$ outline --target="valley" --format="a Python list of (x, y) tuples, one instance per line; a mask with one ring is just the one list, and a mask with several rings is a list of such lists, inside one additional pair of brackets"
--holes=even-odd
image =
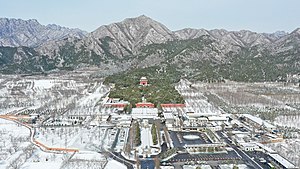
[[(299, 126), (298, 122), (300, 102), (299, 86), (293, 83), (278, 82), (249, 83), (228, 81), (216, 83), (192, 82), (186, 79), (181, 79), (174, 84), (174, 88), (184, 100), (184, 105), (176, 104), (161, 104), (151, 108), (149, 103), (139, 99), (139, 103), (131, 103), (121, 99), (108, 97), (113, 86), (104, 84), (105, 79), (93, 76), (98, 69), (81, 69), (75, 71), (61, 72), (45, 75), (36, 75), (23, 77), (19, 75), (1, 75), (0, 80), (0, 120), (1, 143), (0, 166), (4, 168), (37, 168), (50, 165), (54, 168), (121, 168), (150, 168), (157, 167), (166, 168), (176, 166), (184, 168), (194, 168), (198, 166), (202, 168), (223, 168), (235, 166), (242, 168), (268, 168), (268, 164), (283, 168), (283, 165), (298, 166), (300, 161), (297, 151), (299, 147)], [(284, 158), (291, 162), (283, 164), (277, 161), (273, 156)], [(149, 78), (147, 86), (153, 84), (155, 78)], [(262, 158), (268, 162), (261, 162), (259, 158)], [(141, 85), (137, 78), (136, 86)], [(141, 107), (132, 105), (145, 104)], [(259, 157), (253, 154), (262, 153)]]

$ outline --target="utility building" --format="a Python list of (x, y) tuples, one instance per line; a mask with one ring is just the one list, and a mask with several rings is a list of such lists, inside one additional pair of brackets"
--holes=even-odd
[(145, 86), (149, 85), (148, 84), (148, 81), (146, 77), (141, 77), (140, 81), (140, 85)]

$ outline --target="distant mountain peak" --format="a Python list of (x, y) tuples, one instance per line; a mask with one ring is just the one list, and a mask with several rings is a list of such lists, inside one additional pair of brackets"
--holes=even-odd
[(153, 20), (153, 19), (143, 14), (144, 15), (140, 15), (136, 17), (125, 18), (123, 21), (130, 20)]
[(141, 16), (130, 18), (124, 19), (123, 21), (116, 23), (119, 24), (134, 24), (145, 27), (151, 25), (157, 25), (165, 27), (167, 30), (167, 26), (166, 28), (162, 23), (160, 23), (157, 21), (145, 15), (139, 15)]
[(103, 39), (110, 36), (111, 40), (109, 43), (109, 47), (116, 47), (116, 50), (112, 51), (114, 55), (128, 55), (135, 52), (143, 46), (154, 43), (163, 43), (170, 40), (174, 40), (175, 36), (172, 31), (162, 24), (144, 15), (142, 15), (137, 17), (124, 19), (123, 21), (107, 25), (101, 26), (90, 34), (85, 42), (85, 46), (90, 46), (90, 48), (96, 48), (95, 52), (99, 54), (104, 51), (99, 49), (101, 47), (95, 47), (93, 41), (97, 40), (97, 44), (101, 45), (103, 43), (101, 39)]
[(293, 31), (291, 32), (294, 33), (300, 34), (300, 28), (298, 28)]
[(63, 39), (65, 37), (70, 36), (74, 36), (78, 38), (81, 38), (85, 36), (86, 32), (78, 29), (71, 29), (54, 24), (50, 24), (46, 26), (41, 24), (35, 19), (24, 20), (20, 19), (0, 18), (0, 46), (24, 46), (35, 47), (40, 45), (46, 42), (50, 41)]
[(130, 19), (149, 19), (153, 20), (153, 19), (143, 14), (137, 17), (133, 17)]

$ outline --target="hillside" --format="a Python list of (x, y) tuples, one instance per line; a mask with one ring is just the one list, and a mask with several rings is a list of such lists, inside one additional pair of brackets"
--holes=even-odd
[[(172, 31), (162, 24), (146, 16), (143, 15), (136, 18), (129, 18), (117, 23), (113, 23), (109, 25), (104, 25), (83, 37), (70, 36), (59, 40), (53, 40), (33, 48), (7, 47), (1, 47), (0, 54), (1, 73), (26, 73), (44, 71), (55, 69), (76, 69), (80, 67), (97, 66), (99, 70), (98, 76), (103, 76), (128, 70), (141, 69), (156, 66), (160, 68), (171, 67), (178, 72), (178, 75), (196, 80), (211, 81), (220, 81), (224, 79), (239, 81), (272, 81), (284, 79), (287, 73), (295, 74), (300, 72), (300, 47), (300, 31), (297, 29), (290, 33), (280, 32), (276, 32), (272, 34), (251, 32), (247, 30), (235, 31), (229, 31), (221, 29), (210, 30), (200, 29), (185, 29), (176, 31)], [(19, 68), (19, 64), (26, 65), (26, 68)]]

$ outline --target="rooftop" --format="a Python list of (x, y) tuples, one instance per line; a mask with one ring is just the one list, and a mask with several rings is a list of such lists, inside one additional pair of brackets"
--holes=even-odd
[(229, 119), (227, 117), (223, 116), (208, 116), (208, 120), (211, 121), (226, 121)]
[(259, 125), (263, 125), (267, 128), (275, 128), (275, 126), (267, 122), (256, 116), (254, 116), (250, 114), (243, 114), (243, 116), (259, 124)]
[(246, 147), (258, 147), (256, 143), (250, 142), (243, 142), (245, 143), (240, 143), (241, 146)]
[(163, 112), (164, 118), (167, 119), (175, 119), (174, 114), (170, 112)]
[(271, 153), (275, 153), (277, 152), (272, 149), (260, 143), (256, 142), (257, 145), (261, 148), (265, 150), (266, 152)]
[(269, 156), (270, 156), (275, 160), (286, 168), (296, 168), (296, 166), (284, 158), (278, 154), (269, 154)]
[(156, 108), (132, 108), (132, 118), (154, 118), (158, 116), (158, 109)]

